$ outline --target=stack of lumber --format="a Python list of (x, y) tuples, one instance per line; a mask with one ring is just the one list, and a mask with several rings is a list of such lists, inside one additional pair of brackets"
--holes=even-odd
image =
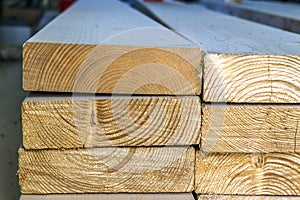
[(297, 133), (300, 127), (300, 60), (299, 35), (294, 34), (209, 11), (199, 6), (190, 6), (177, 3), (147, 3), (135, 1), (136, 6), (168, 27), (169, 29), (117, 1), (105, 1), (90, 0), (78, 2), (25, 43), (23, 67), (23, 88), (32, 92), (22, 104), (23, 146), (19, 151), (19, 175), (22, 199), (128, 199), (226, 199), (244, 199), (246, 194), (250, 198), (272, 199), (274, 195), (300, 195), (300, 159)]
[[(31, 93), (22, 104), (23, 146), (19, 150), (19, 180), (23, 199), (165, 199), (194, 199), (192, 193), (194, 189), (195, 149), (192, 145), (198, 145), (200, 141), (201, 117), (201, 107), (199, 95), (201, 94), (201, 65), (203, 54), (193, 43), (119, 1), (105, 0), (82, 0), (63, 13), (24, 44), (23, 55), (23, 88)], [(138, 193), (140, 194), (109, 195), (104, 193)], [(89, 195), (86, 193), (102, 193)]]
[(203, 63), (202, 119), (200, 151), (196, 152), (195, 191), (200, 199), (245, 199), (245, 194), (248, 198), (269, 199), (279, 198), (283, 196), (300, 195), (300, 161), (299, 146), (300, 112), (299, 108), (300, 98), (300, 36), (295, 34), (225, 15), (207, 10), (203, 7), (176, 3), (146, 3), (136, 0), (135, 5), (150, 16), (153, 16), (181, 35), (197, 43), (199, 48), (204, 52)]

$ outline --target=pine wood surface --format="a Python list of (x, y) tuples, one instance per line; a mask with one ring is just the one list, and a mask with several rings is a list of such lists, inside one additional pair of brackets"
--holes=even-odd
[(297, 55), (222, 55), (212, 54), (206, 56), (205, 61), (204, 90), (204, 100), (208, 102), (222, 102), (269, 103), (300, 103), (300, 79), (299, 75), (300, 65), (300, 57)]
[(168, 193), (146, 194), (135, 194), (122, 193), (118, 194), (68, 194), (46, 195), (21, 195), (21, 196), (20, 200), (194, 200), (192, 194), (188, 193)]
[(174, 2), (157, 3), (147, 2), (136, 0), (135, 2), (141, 5), (163, 22), (180, 34), (193, 41), (205, 52), (204, 62), (203, 87), (203, 100), (207, 102), (228, 102), (259, 103), (300, 103), (300, 79), (299, 75), (300, 65), (300, 49), (297, 41), (300, 40), (300, 36), (296, 34), (291, 33), (270, 27), (214, 12), (197, 5), (186, 5)]
[(288, 153), (299, 152), (300, 109), (299, 105), (257, 104), (206, 104), (202, 106), (201, 147), (202, 151), (207, 152), (242, 152), (246, 153), (253, 152), (265, 153), (272, 152), (281, 152)]
[(195, 48), (194, 44), (119, 1), (115, 0), (83, 0), (78, 2), (65, 12), (60, 15), (54, 20), (25, 43), (23, 50), (23, 90), (36, 91), (73, 92), (131, 94), (185, 94), (192, 95), (201, 93), (201, 77), (203, 54), (199, 48)]
[(27, 149), (51, 149), (110, 146), (165, 146), (200, 144), (201, 111), (200, 97), (184, 97), (140, 96), (127, 97), (123, 96), (89, 96), (85, 95), (75, 96), (68, 95), (34, 94), (30, 94), (24, 101), (22, 105), (22, 114), (23, 146)]
[(242, 153), (217, 153), (207, 154), (203, 156), (198, 152), (196, 152), (195, 186), (195, 190), (197, 194), (248, 195), (299, 195), (300, 193), (299, 187), (300, 181), (300, 175), (299, 171), (300, 167), (300, 154), (275, 153), (270, 153), (266, 154), (260, 153), (254, 153), (250, 154)]
[(198, 198), (198, 200), (271, 200), (276, 199), (274, 200), (285, 199), (300, 199), (300, 197), (298, 196), (252, 196), (234, 195), (199, 195)]
[(91, 193), (120, 193), (124, 192), (137, 193), (158, 193), (162, 192), (177, 193), (191, 192), (194, 188), (194, 171), (195, 151), (193, 147), (143, 147), (139, 148), (98, 148), (71, 150), (31, 150), (27, 151), (21, 148), (19, 151), (19, 179), (22, 194), (36, 194)]

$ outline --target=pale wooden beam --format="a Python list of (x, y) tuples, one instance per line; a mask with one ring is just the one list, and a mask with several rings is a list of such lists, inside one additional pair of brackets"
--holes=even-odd
[(21, 191), (24, 194), (47, 194), (70, 193), (119, 193), (123, 192), (128, 193), (158, 193), (162, 192), (189, 193), (193, 191), (194, 187), (194, 177), (195, 151), (193, 147), (153, 147), (125, 148), (111, 147), (109, 148), (98, 148), (71, 150), (33, 150), (27, 151), (23, 149), (19, 149), (19, 176)]
[(142, 200), (140, 199), (147, 200), (194, 200), (193, 196), (189, 193), (173, 193), (141, 194), (135, 194), (121, 193), (119, 194), (65, 194), (43, 195), (21, 195), (21, 196), (20, 200)]
[(133, 94), (178, 94), (199, 95), (201, 91), (201, 78), (203, 54), (194, 44), (122, 3), (116, 0), (85, 0), (78, 2), (65, 12), (59, 16), (25, 43), (23, 49), (23, 89), (31, 91), (75, 92)]
[(196, 156), (195, 183), (195, 190), (197, 194), (211, 194), (234, 195), (300, 195), (300, 191), (299, 187), (300, 181), (300, 175), (299, 171), (300, 165), (300, 155), (295, 153), (294, 154), (280, 153), (248, 153), (221, 153), (201, 154), (197, 151)]
[(136, 0), (137, 3), (141, 4), (160, 19), (165, 24), (166, 24), (180, 34), (193, 41), (205, 52), (203, 82), (203, 100), (207, 102), (232, 102), (255, 103), (300, 103), (300, 50), (299, 45), (300, 37), (299, 35), (229, 16), (214, 12), (197, 5), (187, 5), (169, 2), (165, 3), (153, 3)]
[(22, 116), (23, 146), (27, 149), (51, 149), (111, 146), (162, 146), (191, 145), (200, 143), (201, 109), (200, 98), (195, 96), (191, 97), (135, 96), (130, 97), (122, 96), (97, 96), (79, 95), (81, 96), (62, 94), (58, 95), (52, 94), (32, 94), (27, 97), (22, 105)]

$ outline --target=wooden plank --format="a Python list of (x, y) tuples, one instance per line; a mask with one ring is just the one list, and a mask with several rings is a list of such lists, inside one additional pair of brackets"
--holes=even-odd
[(120, 194), (72, 194), (42, 195), (21, 195), (21, 196), (20, 200), (142, 200), (140, 199), (147, 200), (194, 200), (192, 194), (188, 193), (170, 193), (148, 194), (134, 194), (122, 193)]
[[(299, 75), (300, 65), (300, 59), (299, 55), (287, 56), (289, 55), (219, 55), (215, 54), (206, 56), (205, 72), (204, 91), (204, 99), (208, 102), (249, 102), (253, 103), (257, 102), (264, 103), (300, 103), (300, 79)], [(277, 33), (269, 33), (273, 35)]]
[(224, 2), (224, 0), (201, 0), (201, 4), (210, 9), (218, 11), (235, 16), (236, 16), (256, 22), (264, 24), (285, 30), (290, 31), (297, 33), (300, 33), (300, 19), (299, 14), (300, 10), (300, 6), (299, 4), (283, 2), (258, 1), (243, 0), (243, 2), (239, 4), (235, 4)]
[(210, 11), (197, 5), (186, 5), (178, 3), (155, 3), (136, 1), (144, 6), (166, 24), (181, 34), (197, 43), (202, 50), (206, 52), (204, 60), (204, 73), (203, 100), (207, 102), (242, 102), (253, 103), (257, 102), (264, 103), (300, 103), (300, 50), (298, 41), (300, 41), (300, 35), (295, 34), (251, 22), (226, 15)]
[(46, 94), (33, 94), (26, 98), (22, 105), (23, 146), (27, 149), (68, 148), (93, 147), (108, 146), (153, 146), (176, 145), (186, 145), (199, 144), (200, 140), (201, 112), (200, 97), (184, 97), (138, 96), (127, 97), (121, 96), (90, 96), (84, 95), (78, 96)]
[(201, 156), (199, 152), (196, 153), (195, 186), (195, 190), (197, 194), (211, 194), (246, 195), (299, 195), (300, 191), (299, 187), (300, 181), (300, 175), (299, 171), (300, 167), (300, 154), (271, 153), (267, 154), (259, 153), (248, 154), (242, 153), (235, 153), (227, 154), (214, 153)]
[(276, 199), (274, 200), (281, 199), (300, 199), (300, 197), (298, 196), (252, 196), (234, 195), (199, 195), (198, 198), (198, 200), (233, 200), (271, 200)]
[(58, 150), (42, 150), (26, 151), (23, 149), (19, 149), (19, 176), (21, 191), (24, 194), (47, 194), (70, 193), (119, 193), (123, 192), (138, 193), (150, 193), (169, 192), (182, 193), (187, 192), (191, 193), (194, 188), (194, 173), (195, 151), (193, 147), (153, 147), (149, 148), (145, 147), (139, 148), (98, 148), (71, 150), (60, 151)]
[(207, 104), (202, 107), (203, 118), (202, 116), (201, 139), (201, 149), (205, 152), (246, 152), (244, 153), (255, 152), (265, 153), (272, 152), (299, 152), (299, 141), (298, 132), (300, 129), (300, 109), (299, 105), (257, 104)]
[(201, 94), (201, 65), (203, 58), (203, 54), (199, 48), (195, 48), (194, 44), (143, 15), (117, 0), (105, 0), (101, 1), (93, 0), (83, 0), (76, 3), (68, 10), (59, 16), (25, 43), (23, 50), (23, 89), (33, 91), (78, 92), (132, 94)]

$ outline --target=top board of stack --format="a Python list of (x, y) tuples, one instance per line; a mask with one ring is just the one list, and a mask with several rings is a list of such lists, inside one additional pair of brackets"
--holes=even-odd
[[(23, 146), (19, 151), (19, 175), (22, 194), (99, 193), (187, 193), (185, 198), (192, 198), (191, 192), (195, 191), (201, 199), (209, 198), (207, 194), (230, 195), (300, 195), (300, 172), (300, 159), (297, 133), (300, 128), (300, 60), (299, 35), (213, 12), (199, 6), (176, 3), (147, 3), (135, 1), (136, 7), (162, 23), (157, 23), (143, 14), (118, 1), (104, 1), (90, 0), (77, 2), (24, 44), (23, 55), (23, 88), (32, 92), (22, 104)], [(158, 195), (149, 198), (164, 198)], [(101, 198), (91, 194), (90, 198)], [(169, 198), (182, 198), (175, 195)]]
[[(207, 102), (224, 102), (295, 103), (299, 102), (299, 78), (297, 73), (299, 62), (298, 35), (241, 20), (236, 21), (235, 26), (231, 25), (232, 17), (214, 13), (198, 6), (178, 8), (182, 5), (171, 5), (169, 12), (176, 12), (180, 10), (199, 11), (196, 16), (191, 16), (186, 12), (186, 18), (177, 16), (171, 17), (163, 16), (162, 20), (168, 24), (177, 31), (193, 40), (191, 42), (145, 17), (136, 17), (135, 10), (125, 17), (117, 9), (121, 6), (115, 6), (113, 19), (110, 12), (102, 12), (97, 15), (80, 15), (84, 11), (78, 3), (71, 10), (65, 12), (24, 44), (24, 68), (23, 86), (25, 90), (34, 91), (77, 92), (86, 92), (132, 94), (201, 94), (202, 70), (204, 66), (204, 83), (203, 100)], [(157, 62), (172, 68), (163, 73), (154, 74), (155, 70), (141, 70), (145, 74), (126, 74), (131, 68)], [(132, 78), (137, 85), (147, 77), (150, 83), (140, 88), (133, 88)], [(178, 91), (171, 91), (167, 88), (158, 85), (163, 81), (159, 79), (166, 79), (163, 83), (173, 87)], [(104, 2), (102, 6), (103, 10), (109, 10), (113, 3)], [(91, 8), (85, 7), (91, 12), (97, 12), (97, 2), (94, 6), (89, 3)], [(125, 74), (128, 79), (120, 80)], [(190, 29), (197, 24), (197, 29)], [(183, 85), (183, 78), (188, 85)], [(148, 6), (156, 6), (149, 2)], [(161, 11), (157, 7), (157, 15)], [(162, 8), (169, 6), (165, 3)], [(77, 82), (80, 78), (85, 80)], [(189, 23), (181, 23), (185, 21)]]

